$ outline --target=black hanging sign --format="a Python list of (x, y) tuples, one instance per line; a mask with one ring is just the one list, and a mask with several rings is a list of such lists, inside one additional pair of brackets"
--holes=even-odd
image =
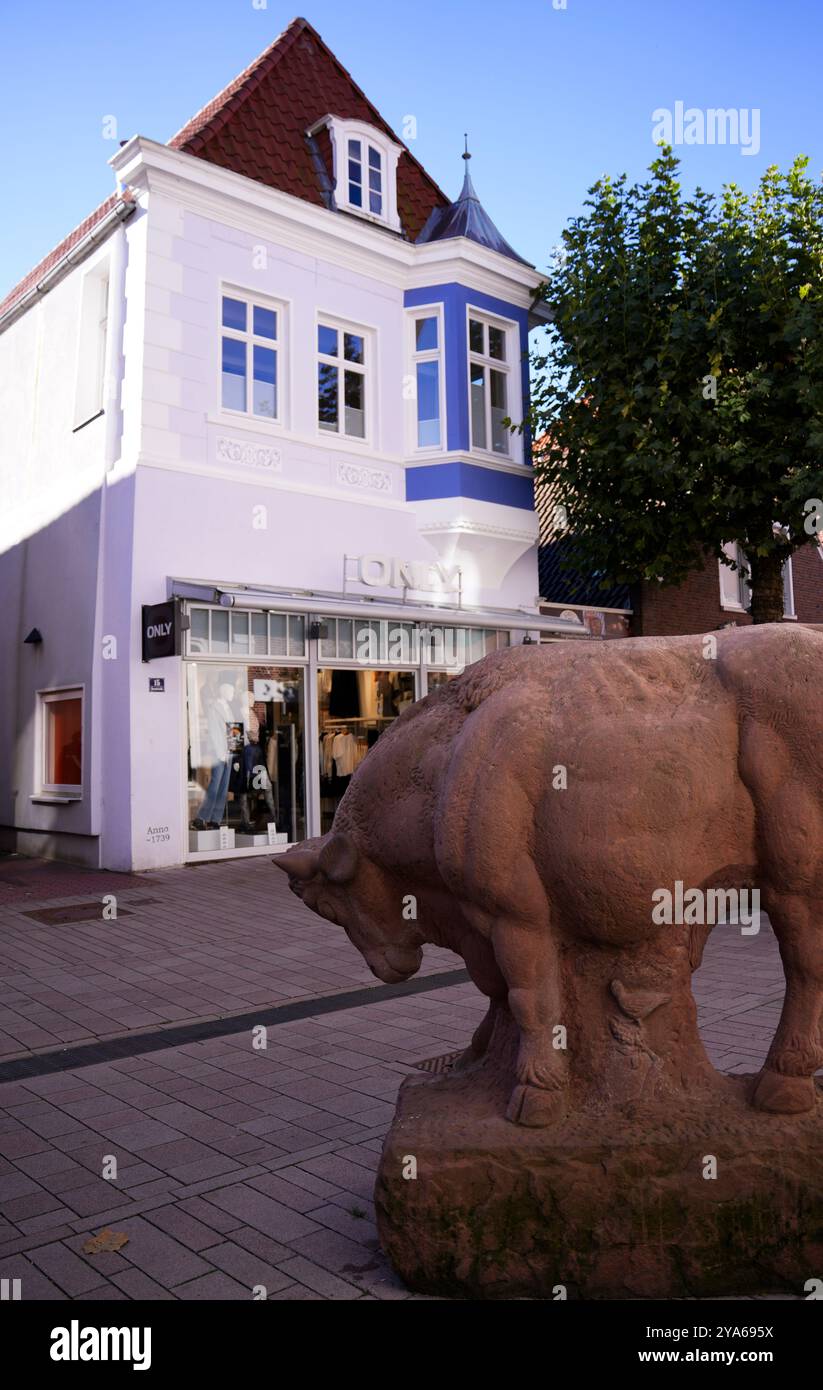
[(171, 599), (163, 603), (142, 606), (142, 658), (143, 662), (170, 656), (180, 655), (182, 650), (182, 626), (179, 600)]

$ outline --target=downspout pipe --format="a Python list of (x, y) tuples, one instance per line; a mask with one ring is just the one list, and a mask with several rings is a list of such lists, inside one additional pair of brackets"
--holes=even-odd
[(108, 237), (111, 231), (133, 214), (137, 204), (129, 198), (121, 198), (99, 222), (32, 286), (0, 316), (0, 334), (4, 331), (35, 303), (53, 288), (77, 265), (87, 258), (97, 246)]

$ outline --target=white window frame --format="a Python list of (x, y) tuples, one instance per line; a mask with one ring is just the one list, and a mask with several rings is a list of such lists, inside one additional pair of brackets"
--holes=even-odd
[[(751, 602), (751, 588), (744, 569), (733, 570), (718, 559), (720, 594), (720, 606), (724, 611), (745, 613), (749, 611)], [(784, 619), (789, 620), (796, 619), (793, 582), (792, 558), (790, 555), (783, 567)], [(746, 556), (741, 546), (735, 542), (727, 542), (723, 547), (724, 552), (739, 565), (747, 567)], [(737, 598), (730, 596), (729, 589), (736, 583)]]
[(793, 580), (793, 556), (790, 555), (784, 565), (783, 570), (784, 610), (783, 617), (787, 620), (796, 620), (796, 611)]
[[(217, 309), (217, 367), (218, 411), (226, 420), (243, 421), (256, 427), (285, 426), (287, 422), (288, 358), (288, 302), (249, 289), (222, 282), (219, 286)], [(224, 336), (246, 343), (246, 390), (247, 408), (241, 411), (223, 404), (222, 342)], [(276, 412), (274, 416), (255, 414), (250, 407), (253, 388), (253, 346), (265, 347), (276, 352)], [(247, 328), (245, 332), (225, 327), (222, 322), (224, 297), (245, 302), (247, 311)], [(253, 333), (253, 311), (255, 306), (274, 312), (276, 316), (277, 336), (272, 340)]]
[[(511, 463), (521, 461), (518, 456), (522, 448), (517, 442), (518, 436), (507, 433), (507, 449), (505, 453), (491, 449), (491, 397), (489, 371), (494, 370), (504, 375), (506, 380), (506, 416), (515, 418), (514, 401), (521, 398), (517, 372), (519, 367), (519, 327), (515, 321), (502, 318), (472, 305), (466, 305), (466, 383), (470, 452), (484, 458)], [(488, 446), (475, 445), (472, 426), (472, 404), (471, 371), (473, 362), (485, 368), (485, 421)], [(473, 351), (470, 345), (470, 324), (473, 319), (483, 324), (487, 343), (489, 326), (503, 331), (505, 358), (498, 359)], [(517, 353), (512, 350), (514, 342), (518, 347)]]
[[(407, 359), (410, 364), (410, 379), (411, 389), (408, 395), (406, 416), (408, 447), (409, 453), (422, 454), (443, 453), (447, 447), (446, 385), (445, 380), (445, 319), (442, 303), (436, 303), (407, 308)], [(438, 445), (419, 445), (418, 440), (418, 426), (417, 363), (433, 360), (438, 362), (440, 441)], [(433, 318), (437, 319), (438, 347), (433, 349), (416, 350), (416, 320), (421, 318)]]
[(82, 281), (75, 383), (74, 429), (77, 430), (103, 413), (104, 403), (107, 337), (108, 331), (109, 261), (106, 259), (98, 263), (85, 274)]
[[(318, 310), (315, 321), (314, 336), (314, 406), (315, 429), (318, 439), (365, 447), (373, 444), (375, 375), (377, 367), (376, 336), (373, 329)], [(334, 430), (321, 427), (318, 406), (318, 368), (321, 363), (338, 367), (338, 428)], [(345, 433), (345, 381), (344, 374), (347, 369), (363, 376), (364, 435)], [(344, 359), (344, 334), (350, 334), (363, 338), (364, 360), (362, 365)], [(320, 353), (318, 331), (322, 326), (338, 332), (338, 357)]]
[[(312, 135), (324, 127), (328, 127), (331, 141), (334, 165), (335, 201), (337, 207), (377, 225), (387, 226), (400, 232), (401, 226), (397, 204), (396, 174), (398, 161), (404, 148), (390, 139), (387, 135), (370, 124), (327, 115), (310, 127), (306, 134)], [(361, 141), (362, 169), (368, 170), (368, 145), (372, 146), (381, 156), (383, 208), (380, 214), (372, 213), (368, 208), (351, 202), (349, 194), (348, 143), (349, 139)], [(368, 175), (366, 171), (366, 183), (361, 185), (368, 195)]]
[[(37, 690), (38, 705), (37, 734), (36, 744), (38, 764), (35, 785), (39, 796), (70, 800), (83, 800), (86, 776), (85, 687), (81, 685)], [(79, 699), (81, 712), (81, 779), (79, 784), (58, 784), (49, 780), (48, 717), (48, 706), (69, 699)]]

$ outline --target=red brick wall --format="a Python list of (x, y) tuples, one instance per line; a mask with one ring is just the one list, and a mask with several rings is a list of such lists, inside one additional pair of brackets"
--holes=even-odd
[(811, 544), (794, 553), (793, 568), (795, 606), (799, 622), (823, 623), (823, 555), (820, 548), (815, 544)]
[[(722, 609), (720, 602), (718, 562), (712, 557), (702, 572), (695, 572), (682, 586), (665, 588), (655, 582), (642, 584), (632, 628), (633, 635), (676, 635), (713, 631), (728, 623), (750, 623), (749, 615)], [(792, 560), (796, 615), (799, 622), (823, 623), (823, 559), (817, 546), (811, 544), (795, 552)]]

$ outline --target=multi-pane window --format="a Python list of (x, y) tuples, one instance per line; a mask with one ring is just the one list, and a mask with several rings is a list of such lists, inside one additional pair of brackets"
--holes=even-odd
[(188, 655), (286, 656), (292, 659), (304, 658), (306, 654), (306, 621), (304, 616), (273, 612), (192, 606), (189, 611)]
[(278, 420), (278, 334), (280, 314), (274, 308), (225, 294), (222, 298), (222, 335), (221, 346), (222, 368), (222, 404), (225, 409), (245, 413), (272, 420)]
[(83, 751), (83, 697), (80, 689), (41, 693), (42, 739), (42, 788), (44, 792), (77, 794), (82, 791)]
[(469, 368), (472, 447), (508, 456), (510, 435), (503, 422), (509, 415), (509, 379), (510, 369), (507, 350), (507, 335), (505, 329), (478, 316), (469, 317)]
[(321, 430), (357, 439), (366, 439), (366, 345), (364, 335), (320, 322), (318, 326), (318, 425)]
[[(721, 607), (726, 610), (748, 611), (751, 603), (751, 589), (749, 579), (748, 563), (745, 553), (740, 545), (734, 542), (724, 544), (723, 549), (728, 558), (738, 564), (736, 570), (718, 560)], [(790, 556), (783, 566), (784, 617), (791, 618), (796, 616), (794, 598), (792, 564)]]
[(383, 216), (383, 165), (381, 152), (364, 140), (348, 138), (348, 201), (353, 207), (366, 210), (377, 216)]
[(441, 446), (441, 399), (440, 320), (437, 315), (415, 316), (413, 321), (416, 412), (416, 442), (418, 448), (436, 448)]

